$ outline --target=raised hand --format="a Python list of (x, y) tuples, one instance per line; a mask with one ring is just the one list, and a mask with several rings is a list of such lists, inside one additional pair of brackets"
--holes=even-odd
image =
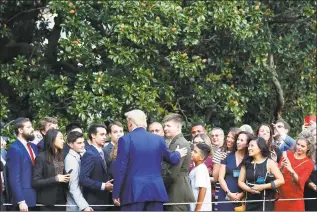
[(188, 151), (187, 152), (187, 148), (185, 147), (180, 149), (179, 146), (180, 145), (178, 145), (175, 151), (179, 152), (181, 156), (182, 157), (186, 156)]

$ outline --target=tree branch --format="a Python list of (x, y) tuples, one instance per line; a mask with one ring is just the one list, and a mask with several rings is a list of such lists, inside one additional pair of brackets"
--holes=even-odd
[(17, 43), (14, 42), (16, 41), (11, 41), (3, 47), (0, 51), (0, 61), (5, 61), (9, 60), (18, 55), (23, 55), (28, 56), (32, 54), (35, 47), (27, 43), (21, 43), (23, 42)]
[(22, 14), (25, 13), (31, 12), (37, 10), (44, 9), (47, 7), (38, 7), (40, 8), (36, 8), (25, 11), (21, 11), (21, 12), (15, 15), (6, 21), (6, 25), (7, 24), (12, 20)]
[(281, 119), (284, 106), (285, 102), (284, 101), (284, 95), (283, 90), (279, 81), (278, 78), (277, 74), (274, 68), (274, 60), (273, 53), (269, 53), (268, 56), (268, 68), (266, 65), (265, 67), (272, 75), (272, 81), (276, 92), (276, 96), (277, 104), (274, 112), (274, 116), (275, 120), (277, 120)]

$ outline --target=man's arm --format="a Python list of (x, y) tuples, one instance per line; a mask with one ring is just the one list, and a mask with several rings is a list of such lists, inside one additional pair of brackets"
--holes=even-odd
[(130, 139), (125, 140), (123, 139), (125, 138), (121, 137), (118, 142), (118, 150), (116, 162), (117, 166), (115, 172), (116, 180), (115, 178), (113, 189), (113, 199), (118, 199), (120, 196), (120, 194), (123, 182), (126, 175), (127, 169), (129, 163)]
[(83, 196), (79, 185), (79, 165), (75, 158), (67, 157), (66, 156), (65, 163), (65, 170), (67, 173), (72, 169), (73, 169), (69, 183), (69, 192), (70, 194), (73, 198), (79, 208), (79, 210), (82, 210), (88, 207), (89, 207), (89, 205)]
[(8, 177), (9, 185), (11, 189), (11, 191), (16, 198), (17, 202), (15, 203), (18, 203), (24, 201), (25, 201), (25, 199), (23, 195), (21, 181), (21, 174), (22, 176), (21, 169), (21, 162), (20, 164), (21, 158), (22, 156), (20, 151), (16, 148), (14, 147), (10, 147), (7, 154), (7, 159)]
[[(282, 137), (282, 138), (284, 142), (284, 145), (288, 146), (287, 147), (287, 149), (290, 149), (294, 147), (296, 142), (294, 139), (287, 135), (285, 136)], [(282, 149), (281, 151), (283, 151)]]
[(97, 190), (101, 190), (103, 183), (98, 181), (96, 181), (90, 178), (91, 177), (91, 173), (95, 166), (96, 161), (95, 160), (92, 154), (86, 152), (83, 156), (81, 160), (81, 166), (80, 170), (79, 181), (80, 185), (87, 187), (91, 189)]
[(176, 165), (175, 165), (170, 168), (171, 174), (171, 180), (175, 181), (177, 177), (180, 172), (180, 170), (183, 164), (185, 159), (187, 159), (187, 157), (191, 157), (191, 152), (190, 148), (186, 146), (186, 144), (182, 142), (180, 143), (175, 143), (173, 147), (172, 149), (171, 147), (171, 151), (174, 151), (175, 150), (175, 146), (179, 146), (179, 148), (182, 148), (187, 147), (188, 150), (188, 152), (187, 156), (184, 157), (180, 159), (180, 162)]
[(161, 140), (160, 138), (161, 145), (163, 149), (163, 159), (167, 162), (173, 165), (175, 165), (179, 164), (180, 160), (181, 160), (181, 156), (179, 152), (174, 152), (172, 153), (167, 146), (166, 143), (163, 138)]

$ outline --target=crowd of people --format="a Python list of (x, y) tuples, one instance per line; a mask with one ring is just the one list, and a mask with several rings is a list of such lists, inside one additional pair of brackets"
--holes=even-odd
[[(39, 131), (34, 131), (31, 121), (27, 118), (19, 118), (14, 121), (14, 128), (17, 139), (6, 149), (6, 138), (1, 137), (1, 178), (0, 182), (1, 200), (1, 210), (11, 210), (26, 211), (33, 210), (56, 211), (144, 211), (274, 211), (317, 211), (317, 201), (316, 123), (312, 122), (302, 127), (302, 132), (294, 139), (289, 136), (290, 126), (282, 119), (272, 124), (260, 124), (254, 132), (249, 124), (231, 128), (226, 135), (221, 127), (215, 127), (208, 133), (203, 123), (194, 123), (190, 131), (191, 139), (186, 140), (182, 132), (183, 118), (178, 114), (169, 114), (160, 122), (154, 122), (147, 125), (147, 117), (142, 110), (133, 110), (125, 113), (128, 133), (124, 134), (124, 125), (116, 120), (107, 126), (102, 123), (91, 124), (86, 132), (78, 123), (67, 124), (65, 136), (58, 128), (58, 120), (49, 116), (39, 122)], [(87, 133), (88, 139), (83, 135)], [(278, 199), (290, 199), (281, 201)]]

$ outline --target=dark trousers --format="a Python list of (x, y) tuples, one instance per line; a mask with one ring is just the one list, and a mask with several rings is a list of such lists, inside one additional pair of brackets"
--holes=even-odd
[(126, 205), (122, 205), (121, 207), (121, 211), (163, 211), (163, 202), (143, 202), (139, 203), (135, 203)]

